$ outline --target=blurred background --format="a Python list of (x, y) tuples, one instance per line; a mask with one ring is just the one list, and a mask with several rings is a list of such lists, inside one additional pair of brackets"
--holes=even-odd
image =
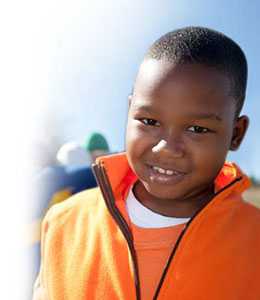
[(35, 118), (37, 125), (36, 140), (43, 143), (50, 152), (51, 147), (56, 148), (53, 152), (64, 142), (72, 140), (83, 142), (88, 134), (94, 131), (102, 132), (108, 140), (112, 151), (120, 151), (124, 149), (124, 140), (125, 124), (127, 113), (127, 97), (130, 92), (140, 63), (147, 48), (161, 35), (176, 28), (191, 25), (198, 25), (210, 27), (223, 32), (236, 41), (243, 49), (248, 59), (249, 73), (247, 97), (243, 113), (250, 116), (251, 123), (245, 140), (238, 152), (231, 153), (229, 159), (238, 161), (243, 170), (256, 178), (260, 178), (260, 140), (259, 136), (260, 128), (259, 116), (260, 112), (259, 78), (260, 60), (259, 52), (260, 40), (258, 34), (260, 23), (258, 12), (260, 8), (260, 1), (226, 1), (222, 0), (214, 1), (199, 0), (193, 1), (153, 1), (149, 0), (135, 1), (116, 0), (106, 1), (78, 1), (45, 1), (36, 5), (35, 13), (34, 51), (33, 55), (34, 61), (35, 76), (41, 88), (35, 96), (35, 105), (41, 104)]
[[(34, 4), (33, 45), (33, 68), (35, 72), (37, 91), (35, 98), (33, 143), (32, 151), (36, 164), (53, 160), (61, 145), (72, 140), (82, 144), (88, 135), (95, 131), (102, 133), (106, 138), (110, 146), (110, 152), (124, 151), (124, 137), (128, 103), (127, 98), (131, 91), (139, 65), (148, 47), (161, 35), (178, 27), (197, 25), (209, 27), (221, 31), (236, 41), (243, 49), (247, 57), (249, 68), (247, 95), (243, 112), (250, 117), (250, 125), (245, 139), (239, 151), (230, 153), (228, 159), (237, 162), (252, 179), (256, 186), (260, 179), (260, 140), (259, 136), (260, 128), (259, 116), (260, 112), (259, 89), (259, 80), (260, 58), (258, 54), (260, 43), (258, 32), (260, 25), (258, 14), (260, 7), (260, 1), (210, 1), (203, 0), (189, 1), (147, 1), (104, 0), (90, 1), (77, 0), (73, 2), (57, 0)], [(260, 192), (255, 188), (248, 197), (256, 202)]]
[[(26, 264), (17, 262), (17, 252), (27, 254), (27, 246), (16, 247), (21, 239), (15, 236), (27, 237), (30, 245), (38, 245), (39, 236), (32, 237), (21, 229), (21, 220), (28, 219), (38, 228), (40, 220), (48, 205), (49, 198), (40, 210), (32, 216), (32, 210), (42, 201), (35, 194), (27, 198), (24, 186), (30, 187), (36, 185), (34, 180), (47, 166), (63, 166), (62, 175), (75, 171), (67, 170), (64, 158), (59, 161), (57, 155), (63, 144), (73, 143), (87, 150), (89, 137), (94, 133), (99, 133), (105, 138), (108, 144), (107, 152), (116, 152), (124, 150), (124, 136), (128, 105), (127, 98), (131, 91), (138, 68), (148, 47), (163, 34), (176, 28), (192, 25), (206, 26), (221, 31), (236, 41), (243, 49), (247, 57), (249, 68), (247, 95), (243, 113), (249, 115), (251, 122), (246, 138), (238, 152), (230, 153), (228, 159), (237, 162), (241, 167), (253, 180), (254, 185), (246, 195), (247, 199), (260, 207), (260, 157), (259, 153), (260, 145), (260, 101), (259, 82), (260, 58), (259, 54), (260, 2), (256, 0), (248, 1), (236, 0), (196, 0), (192, 1), (182, 0), (134, 0), (130, 1), (124, 0), (82, 0), (66, 1), (56, 0), (36, 1), (27, 0), (23, 1), (10, 1), (1, 11), (0, 24), (4, 39), (2, 43), (1, 67), (4, 71), (1, 77), (4, 104), (1, 121), (2, 139), (6, 147), (1, 147), (2, 167), (7, 170), (10, 179), (8, 183), (3, 182), (7, 201), (3, 211), (1, 235), (9, 239), (1, 253), (2, 276), (5, 299), (20, 299), (24, 284), (19, 273), (14, 271), (18, 265), (26, 269)], [(22, 288), (13, 289), (14, 283)], [(16, 258), (6, 259), (8, 254)], [(5, 227), (9, 227), (9, 234), (6, 233)], [(12, 212), (12, 218), (6, 211)], [(88, 165), (92, 162), (89, 156)], [(67, 190), (61, 189), (67, 195)], [(33, 270), (35, 276), (37, 268)], [(37, 184), (43, 180), (41, 177)]]

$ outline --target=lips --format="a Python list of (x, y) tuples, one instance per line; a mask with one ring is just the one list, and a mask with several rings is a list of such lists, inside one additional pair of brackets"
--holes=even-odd
[(182, 168), (176, 167), (176, 166), (165, 163), (155, 162), (147, 162), (146, 164), (150, 167), (156, 171), (157, 171), (162, 174), (167, 174), (167, 170), (168, 171), (168, 175), (174, 175), (183, 174), (183, 175), (187, 173), (188, 172), (183, 171)]
[(152, 166), (152, 169), (157, 172), (161, 174), (165, 174), (169, 176), (176, 175), (174, 176), (178, 175), (183, 174), (185, 173), (175, 170), (162, 168), (157, 166)]
[(160, 184), (170, 184), (172, 185), (177, 183), (183, 180), (186, 174), (186, 173), (183, 172), (174, 168), (168, 167), (162, 167), (161, 165), (153, 164), (149, 164), (148, 167), (149, 173), (149, 177), (152, 182)]

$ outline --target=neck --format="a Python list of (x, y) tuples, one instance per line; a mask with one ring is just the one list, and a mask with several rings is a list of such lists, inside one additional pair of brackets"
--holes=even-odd
[(137, 199), (145, 206), (151, 210), (159, 214), (170, 217), (189, 218), (193, 216), (205, 206), (214, 196), (214, 186), (209, 186), (191, 195), (184, 196), (180, 199), (164, 199), (158, 198), (148, 193), (142, 183), (139, 180), (135, 185), (133, 191)]

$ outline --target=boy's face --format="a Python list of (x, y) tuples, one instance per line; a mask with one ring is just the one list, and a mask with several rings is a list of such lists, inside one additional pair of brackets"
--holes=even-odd
[(142, 64), (135, 84), (134, 93), (131, 97), (127, 127), (126, 142), (127, 157), (132, 168), (139, 178), (150, 199), (166, 199), (183, 200), (198, 196), (211, 185), (222, 167), (229, 149), (235, 150), (240, 144), (247, 127), (247, 118), (242, 116), (242, 121), (235, 118), (235, 101), (230, 95), (230, 82), (228, 77), (218, 70), (199, 64), (176, 66), (169, 62), (149, 59)]

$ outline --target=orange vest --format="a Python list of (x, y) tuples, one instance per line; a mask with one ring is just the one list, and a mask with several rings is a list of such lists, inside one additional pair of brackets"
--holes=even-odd
[[(140, 299), (140, 291), (137, 260), (131, 233), (125, 220), (121, 213), (120, 206), (124, 205), (125, 195), (130, 185), (137, 179), (129, 167), (125, 154), (121, 154), (100, 158), (94, 168), (100, 188), (85, 191), (60, 204), (54, 206), (47, 215), (42, 226), (42, 262), (40, 274), (40, 286), (45, 289), (49, 300), (129, 300)], [(233, 164), (225, 164), (215, 181), (216, 196), (198, 213), (187, 223), (171, 253), (153, 299), (186, 300), (260, 300), (260, 210), (242, 200), (241, 194), (249, 185), (249, 179)]]

